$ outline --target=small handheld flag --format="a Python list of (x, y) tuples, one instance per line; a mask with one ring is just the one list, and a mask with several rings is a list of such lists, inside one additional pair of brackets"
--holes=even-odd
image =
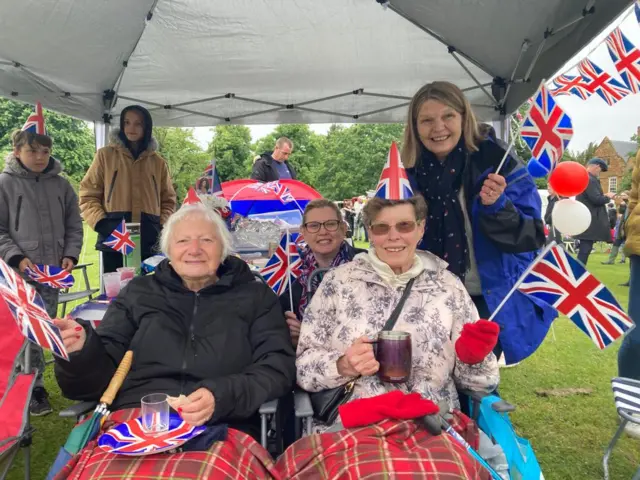
[(60, 289), (71, 288), (74, 284), (74, 278), (72, 274), (66, 270), (60, 267), (52, 265), (35, 264), (33, 269), (28, 268), (25, 272), (32, 280), (55, 289)]
[(121, 223), (113, 231), (110, 235), (103, 243), (114, 250), (119, 252), (123, 255), (128, 255), (135, 249), (135, 244), (131, 238), (130, 232), (128, 231), (124, 218)]
[(302, 262), (296, 244), (298, 234), (285, 232), (282, 236), (278, 247), (263, 269), (259, 272), (277, 295), (281, 295), (286, 289), (299, 275)]

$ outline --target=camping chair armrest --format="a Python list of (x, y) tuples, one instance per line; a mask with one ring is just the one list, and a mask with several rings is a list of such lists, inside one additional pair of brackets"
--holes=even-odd
[(77, 418), (82, 416), (92, 411), (96, 406), (98, 402), (96, 401), (82, 401), (77, 403), (76, 403), (59, 412), (59, 416), (63, 418)]
[(276, 399), (269, 401), (265, 402), (260, 406), (259, 413), (261, 416), (264, 415), (271, 415), (276, 413), (278, 408), (279, 400), (280, 399)]
[(313, 417), (313, 410), (310, 398), (308, 392), (298, 389), (294, 390), (294, 404), (295, 416), (298, 418), (302, 418)]
[[(460, 392), (468, 396), (473, 402), (475, 406), (473, 407), (477, 407), (484, 397), (492, 394), (484, 391), (472, 390), (461, 389)], [(516, 406), (502, 399), (492, 404), (492, 409), (499, 413), (506, 413), (514, 411), (516, 408)], [(474, 411), (477, 411), (476, 408), (474, 408)]]

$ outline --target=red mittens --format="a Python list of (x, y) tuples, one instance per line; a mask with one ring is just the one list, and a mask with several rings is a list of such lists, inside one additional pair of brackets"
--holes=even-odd
[(487, 355), (492, 352), (497, 343), (500, 331), (500, 327), (497, 323), (481, 319), (476, 322), (464, 325), (460, 336), (455, 344), (455, 350), (458, 357), (462, 362), (471, 365), (477, 364), (483, 361)]
[(386, 419), (411, 419), (433, 414), (439, 412), (438, 406), (428, 399), (424, 399), (417, 393), (405, 394), (399, 390), (395, 390), (375, 397), (354, 400), (339, 407), (339, 412), (344, 428), (360, 427), (376, 423)]

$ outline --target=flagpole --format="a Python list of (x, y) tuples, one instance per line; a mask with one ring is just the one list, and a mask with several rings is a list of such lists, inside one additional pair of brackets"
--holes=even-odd
[[(511, 128), (509, 128), (510, 135), (511, 139), (510, 143), (500, 163), (495, 172), (496, 175), (498, 175), (506, 160), (509, 155), (511, 149), (515, 147), (515, 143), (520, 133), (521, 127), (522, 129), (522, 124), (527, 117), (531, 109), (532, 105), (530, 104), (525, 115), (522, 116), (522, 121), (518, 123), (518, 127), (516, 132), (512, 137), (511, 132)], [(544, 78), (540, 84), (544, 84)]]
[(500, 163), (495, 172), (496, 175), (498, 175), (506, 160), (509, 155), (510, 150), (514, 147), (515, 143), (515, 136), (514, 136), (506, 150), (504, 155)]
[(506, 303), (528, 275), (529, 275), (534, 266), (556, 245), (556, 241), (551, 241), (542, 251), (519, 278), (512, 288), (501, 302), (496, 308), (493, 312), (488, 320), (492, 322), (497, 314)]
[(294, 307), (292, 289), (291, 275), (290, 246), (290, 235), (288, 227), (286, 230), (287, 239), (286, 241), (287, 263), (287, 277), (290, 305), (292, 313), (294, 311)]

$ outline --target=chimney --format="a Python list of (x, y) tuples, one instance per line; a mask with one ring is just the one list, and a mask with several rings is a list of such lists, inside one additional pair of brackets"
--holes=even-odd
[(637, 134), (640, 139), (640, 126), (638, 126), (637, 129)]

